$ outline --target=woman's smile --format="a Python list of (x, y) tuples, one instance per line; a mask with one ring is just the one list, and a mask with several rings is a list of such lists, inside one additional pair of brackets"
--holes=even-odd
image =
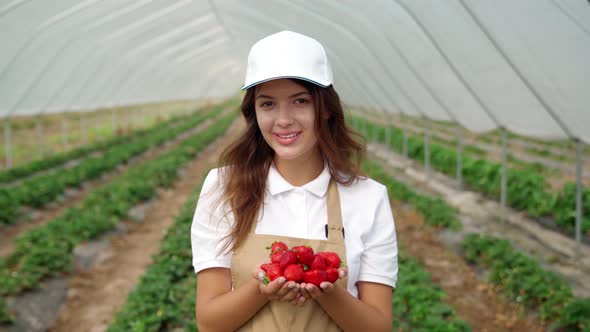
[(299, 132), (288, 132), (274, 133), (274, 135), (277, 141), (282, 145), (290, 145), (296, 142), (302, 132), (298, 131)]

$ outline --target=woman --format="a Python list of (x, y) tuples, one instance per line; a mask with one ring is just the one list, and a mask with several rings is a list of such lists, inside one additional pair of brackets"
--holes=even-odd
[[(289, 31), (284, 31), (259, 40), (250, 51), (241, 110), (247, 125), (245, 133), (225, 151), (220, 160), (221, 168), (212, 170), (206, 178), (196, 210), (191, 231), (193, 263), (197, 277), (196, 313), (199, 330), (204, 331), (392, 331), (391, 298), (397, 275), (397, 248), (393, 218), (386, 189), (383, 185), (360, 175), (359, 165), (366, 149), (353, 138), (355, 134), (346, 127), (341, 103), (332, 85), (332, 72), (323, 47), (314, 39)], [(265, 247), (276, 241), (284, 241), (288, 246), (309, 245), (316, 251), (336, 251), (347, 266), (340, 269), (340, 279), (333, 283), (325, 281), (318, 287), (312, 284), (287, 282), (283, 276), (265, 285), (260, 264), (270, 259)]]

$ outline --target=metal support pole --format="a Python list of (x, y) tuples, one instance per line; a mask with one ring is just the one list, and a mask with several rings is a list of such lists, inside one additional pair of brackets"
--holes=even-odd
[(11, 131), (11, 124), (10, 117), (6, 117), (4, 122), (5, 142), (6, 165), (7, 169), (12, 167), (13, 160), (12, 155)]
[(403, 156), (407, 158), (408, 156), (408, 142), (407, 133), (405, 128), (402, 129), (403, 139), (402, 150)]
[(134, 112), (134, 126), (136, 130), (140, 128), (141, 127), (140, 123), (139, 119), (140, 120), (139, 114), (141, 111), (142, 110), (138, 109)]
[(36, 127), (37, 135), (38, 155), (38, 156), (40, 160), (43, 156), (44, 152), (43, 139), (43, 125), (41, 115), (39, 114), (36, 118)]
[(458, 127), (457, 132), (457, 165), (456, 170), (457, 188), (462, 191), (462, 137), (462, 131), (461, 127)]
[(430, 137), (431, 133), (430, 132), (431, 128), (430, 127), (430, 123), (429, 119), (425, 118), (426, 123), (425, 138), (424, 145), (425, 143), (424, 158), (426, 177), (426, 179), (429, 180), (431, 176), (430, 163)]
[(582, 179), (583, 151), (583, 142), (579, 139), (577, 139), (576, 160), (576, 181), (577, 185), (576, 192), (576, 228), (575, 232), (576, 244), (575, 257), (578, 261), (580, 257), (581, 230), (582, 216), (582, 190), (583, 186)]
[(112, 134), (113, 136), (116, 135), (116, 112), (114, 108), (112, 108), (111, 111), (111, 118)]
[(372, 139), (373, 143), (378, 143), (378, 123), (375, 121), (373, 124)]
[(85, 145), (87, 144), (87, 135), (85, 123), (85, 116), (84, 118), (85, 112), (82, 112), (81, 111), (79, 121), (80, 119), (80, 128), (82, 139), (82, 144)]
[(65, 151), (67, 148), (68, 141), (67, 134), (67, 128), (66, 117), (65, 113), (66, 112), (62, 113), (61, 120), (62, 138), (62, 144)]
[(507, 143), (508, 137), (506, 128), (502, 128), (502, 158), (501, 181), (501, 220), (504, 221), (506, 220), (506, 214), (507, 192)]

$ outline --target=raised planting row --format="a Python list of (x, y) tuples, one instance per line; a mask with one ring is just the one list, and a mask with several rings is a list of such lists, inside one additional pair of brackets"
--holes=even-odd
[(202, 181), (184, 205), (172, 226), (168, 229), (165, 237), (162, 242), (159, 253), (153, 257), (153, 263), (148, 268), (115, 317), (108, 330), (110, 332), (145, 331), (154, 331), (173, 330), (173, 327), (183, 327), (185, 331), (196, 331), (195, 306), (195, 297), (196, 279), (191, 265), (192, 255), (190, 240), (187, 236), (187, 232), (190, 228), (194, 212), (202, 185)]
[(84, 182), (98, 178), (105, 173), (114, 169), (119, 165), (125, 163), (135, 156), (140, 154), (155, 146), (161, 145), (166, 142), (175, 138), (183, 132), (188, 131), (212, 116), (216, 116), (226, 108), (222, 105), (206, 113), (202, 113), (184, 120), (182, 124), (173, 127), (167, 126), (159, 126), (150, 131), (150, 135), (145, 135), (128, 143), (123, 143), (107, 149), (100, 156), (83, 159), (76, 167), (60, 169), (50, 174), (42, 174), (26, 180), (14, 187), (0, 189), (0, 224), (11, 224), (16, 222), (22, 210), (21, 206), (27, 206), (37, 208), (43, 207), (59, 198), (68, 187), (78, 187)]
[(465, 261), (485, 267), (490, 270), (489, 281), (497, 286), (512, 299), (530, 308), (538, 310), (540, 317), (545, 320), (555, 321), (554, 328), (560, 331), (590, 331), (590, 299), (574, 298), (570, 286), (554, 273), (543, 269), (539, 263), (517, 251), (507, 240), (476, 234), (470, 234), (464, 238), (461, 244)]
[[(537, 161), (533, 162), (524, 161), (519, 159), (512, 154), (508, 152), (508, 165), (512, 166), (517, 169), (523, 169), (530, 170), (549, 175), (550, 175), (560, 171), (557, 169), (551, 168)], [(488, 155), (488, 151), (484, 148), (475, 145), (462, 143), (462, 153), (464, 154), (471, 155), (478, 158), (486, 158)], [(436, 132), (431, 132), (430, 141), (438, 144), (450, 149), (456, 149), (457, 143), (458, 142), (456, 138), (450, 139), (438, 136)], [(409, 136), (416, 137), (424, 137), (424, 133), (415, 133), (416, 130), (409, 129), (414, 133)], [(369, 118), (370, 127), (374, 128), (372, 120)], [(374, 133), (370, 133), (370, 137), (374, 137)], [(366, 124), (365, 120), (360, 120), (361, 122)], [(416, 127), (422, 129), (422, 127)], [(398, 130), (404, 130), (402, 128)], [(384, 140), (384, 137), (380, 138)]]
[(447, 305), (444, 301), (446, 295), (442, 289), (434, 284), (430, 275), (416, 260), (404, 255), (401, 251), (398, 260), (399, 266), (398, 279), (395, 292), (393, 298), (393, 316), (394, 320), (393, 331), (446, 331), (453, 332), (472, 331), (468, 323), (458, 318), (454, 309)]
[[(576, 143), (571, 140), (566, 139), (549, 141), (520, 135), (509, 131), (508, 134), (509, 143), (523, 148), (531, 153), (556, 160), (574, 162), (575, 160)], [(502, 134), (502, 130), (495, 130), (486, 134), (476, 137), (476, 141), (481, 141), (493, 144), (500, 144)], [(430, 121), (436, 124), (438, 130), (445, 132), (450, 135), (456, 132), (458, 127), (457, 123), (444, 121)], [(409, 117), (405, 117), (405, 121), (421, 127), (424, 121)], [(590, 153), (590, 145), (585, 144), (585, 153)]]
[(71, 150), (66, 152), (60, 153), (41, 159), (32, 161), (28, 163), (15, 167), (6, 170), (0, 171), (0, 183), (8, 183), (24, 177), (62, 165), (69, 161), (81, 158), (86, 156), (93, 152), (101, 151), (112, 146), (131, 141), (146, 135), (150, 135), (156, 128), (162, 128), (171, 126), (181, 122), (195, 115), (192, 114), (188, 116), (184, 115), (180, 116), (175, 116), (164, 122), (158, 124), (149, 128), (141, 129), (125, 135), (111, 137), (107, 139)]
[(387, 174), (381, 166), (376, 161), (368, 160), (363, 163), (363, 168), (368, 174), (372, 178), (386, 186), (389, 190), (390, 198), (413, 205), (425, 218), (426, 222), (431, 225), (437, 227), (443, 227), (457, 230), (461, 228), (461, 224), (457, 217), (457, 210), (449, 205), (442, 198), (434, 198), (427, 196), (418, 194), (404, 183), (398, 181)]
[(129, 210), (135, 205), (147, 200), (155, 195), (159, 187), (170, 186), (178, 176), (178, 170), (218, 137), (224, 133), (237, 114), (232, 112), (208, 128), (188, 138), (169, 152), (155, 159), (134, 167), (118, 177), (109, 184), (93, 192), (81, 203), (75, 207), (67, 209), (64, 215), (53, 220), (45, 225), (27, 232), (17, 238), (14, 252), (8, 257), (0, 260), (0, 296), (14, 295), (37, 286), (41, 279), (66, 273), (71, 270), (73, 250), (79, 243), (93, 239), (116, 227), (118, 223), (126, 218)]
[[(397, 285), (393, 299), (394, 331), (471, 331), (470, 326), (464, 321), (457, 318), (455, 311), (444, 302), (445, 293), (433, 283), (430, 275), (417, 261), (404, 255), (401, 251), (398, 258), (399, 268)], [(462, 226), (456, 216), (456, 210), (439, 198), (433, 198), (418, 194), (404, 184), (387, 175), (381, 166), (376, 161), (368, 160), (363, 163), (363, 170), (373, 179), (385, 185), (388, 189), (390, 198), (413, 205), (415, 209), (421, 213), (428, 224), (438, 227), (447, 227), (456, 230)]]
[[(550, 217), (554, 219), (557, 226), (566, 231), (572, 233), (575, 227), (575, 183), (567, 183), (555, 194), (549, 192), (545, 177), (532, 170), (507, 168), (507, 204), (513, 208), (523, 211), (534, 217)], [(481, 192), (492, 198), (499, 198), (501, 189), (501, 164), (483, 159), (472, 158), (468, 156), (462, 155), (463, 175), (464, 182), (471, 188)], [(430, 162), (432, 167), (443, 173), (453, 177), (456, 175), (457, 157), (456, 151), (437, 144), (430, 143)], [(414, 136), (407, 136), (408, 157), (420, 162), (424, 163), (424, 140)], [(590, 191), (587, 187), (583, 191), (582, 231), (586, 233), (590, 231)], [(389, 146), (400, 151), (403, 144), (403, 134), (401, 130), (391, 127)], [(367, 122), (367, 127), (371, 130), (377, 126), (379, 140), (385, 143), (385, 130), (383, 126)], [(356, 118), (357, 123), (367, 120)]]
[[(490, 268), (490, 282), (499, 285), (509, 297), (533, 310), (538, 310), (541, 318), (547, 321), (556, 321), (555, 325), (560, 327), (567, 331), (588, 331), (583, 329), (575, 330), (574, 326), (587, 326), (590, 321), (590, 299), (576, 299), (572, 294), (571, 287), (557, 275), (552, 272), (545, 270), (534, 260), (516, 251), (508, 241), (477, 234), (471, 234), (466, 236), (462, 243), (463, 254), (467, 262), (474, 263)], [(406, 202), (411, 202), (402, 197), (413, 197), (405, 193), (404, 185), (396, 185), (397, 181), (386, 175), (380, 165), (369, 161), (364, 168), (371, 177), (387, 186), (392, 198)], [(457, 221), (456, 210), (442, 200), (437, 202), (440, 207), (432, 206), (431, 210), (437, 210), (442, 212), (430, 212), (428, 205), (421, 208), (416, 204), (416, 209), (423, 214), (427, 223), (436, 226), (445, 225), (437, 220), (442, 216), (446, 215), (445, 219)], [(395, 194), (398, 190), (402, 194)]]

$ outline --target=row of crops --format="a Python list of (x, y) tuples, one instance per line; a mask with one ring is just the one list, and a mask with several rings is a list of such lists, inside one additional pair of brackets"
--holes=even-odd
[[(522, 211), (533, 217), (547, 217), (553, 219), (557, 227), (570, 234), (574, 231), (576, 218), (576, 208), (575, 204), (576, 184), (568, 181), (556, 194), (551, 192), (544, 176), (530, 168), (522, 168), (509, 167), (507, 171), (507, 204), (513, 208)], [(478, 157), (462, 154), (462, 167), (463, 180), (471, 189), (476, 190), (492, 198), (498, 198), (501, 190), (501, 164)], [(436, 143), (430, 143), (430, 163), (433, 168), (449, 176), (455, 176), (457, 164), (457, 151)], [(404, 142), (404, 133), (399, 129), (391, 126), (388, 142), (385, 127), (361, 118), (355, 118), (354, 121), (358, 127), (363, 127), (376, 133), (376, 138), (379, 142), (387, 144), (395, 150), (402, 151)], [(419, 136), (407, 135), (407, 156), (424, 164), (425, 141)], [(583, 191), (582, 232), (587, 234), (590, 230), (590, 189), (584, 187)]]
[[(93, 240), (113, 229), (125, 218), (132, 207), (155, 196), (158, 188), (170, 186), (178, 176), (178, 170), (194, 157), (216, 138), (222, 135), (236, 116), (235, 111), (219, 119), (221, 108), (208, 115), (217, 117), (215, 124), (190, 136), (168, 152), (154, 159), (130, 168), (124, 173), (116, 177), (108, 184), (90, 193), (79, 205), (68, 209), (60, 216), (44, 225), (21, 234), (15, 241), (15, 248), (10, 256), (0, 259), (0, 318), (0, 322), (8, 322), (13, 319), (7, 309), (3, 298), (20, 294), (27, 290), (36, 288), (43, 279), (59, 275), (70, 271), (72, 266), (72, 254), (75, 246), (84, 241)], [(205, 119), (206, 115), (199, 115), (200, 122)], [(152, 140), (146, 136), (141, 140)], [(191, 121), (193, 127), (197, 124)], [(159, 136), (160, 132), (152, 135)], [(173, 135), (178, 135), (180, 131)]]
[[(590, 327), (590, 299), (575, 298), (569, 285), (553, 272), (543, 269), (537, 261), (517, 251), (508, 241), (490, 236), (482, 236), (478, 234), (472, 234), (465, 237), (461, 243), (463, 258), (468, 262), (490, 270), (490, 276), (488, 281), (495, 285), (509, 298), (523, 305), (530, 310), (538, 312), (539, 318), (547, 322), (553, 322), (554, 328), (560, 328), (566, 331), (587, 331)], [(440, 198), (433, 198), (418, 194), (406, 185), (387, 175), (380, 165), (374, 162), (368, 164), (366, 168), (371, 177), (387, 186), (392, 199), (410, 203), (423, 215), (426, 222), (434, 227), (461, 227), (457, 217), (457, 211)]]
[[(59, 166), (57, 159), (62, 164), (73, 159), (82, 158), (76, 166), (69, 168), (59, 168), (52, 172), (32, 176), (14, 186), (0, 188), (0, 224), (14, 224), (23, 212), (23, 207), (42, 208), (61, 197), (68, 187), (79, 188), (84, 182), (96, 179), (122, 164), (150, 149), (161, 145), (192, 129), (209, 117), (215, 115), (224, 110), (225, 105), (221, 105), (208, 112), (194, 116), (186, 116), (167, 121), (149, 129), (139, 131), (133, 134), (115, 138), (108, 140), (108, 145), (100, 143), (88, 148), (83, 148), (51, 159), (46, 164), (42, 161), (34, 162), (34, 166), (27, 165), (20, 167), (22, 171), (13, 172), (7, 171), (4, 178), (8, 178), (8, 174), (12, 174), (11, 180), (18, 178), (17, 176), (31, 175), (32, 170), (40, 171)], [(90, 152), (100, 152), (100, 156), (91, 156)]]

